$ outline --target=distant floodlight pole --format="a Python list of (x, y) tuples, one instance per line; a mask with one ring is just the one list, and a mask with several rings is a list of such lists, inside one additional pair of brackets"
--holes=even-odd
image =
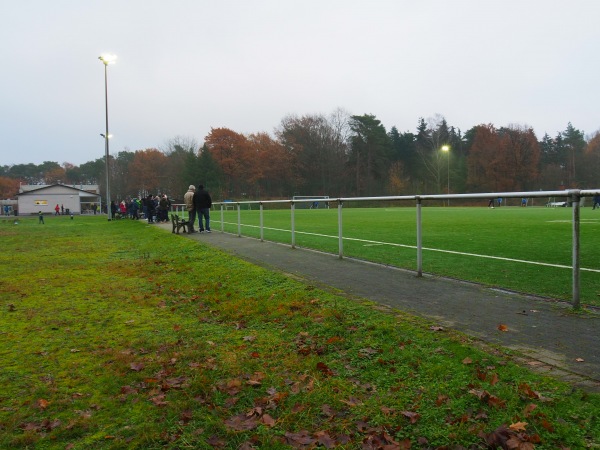
[(116, 61), (116, 55), (107, 54), (97, 57), (104, 65), (105, 93), (105, 134), (100, 135), (104, 137), (105, 143), (105, 154), (106, 188), (106, 199), (108, 219), (110, 221), (112, 220), (112, 216), (110, 194), (109, 164), (109, 139), (110, 137), (109, 132), (108, 109), (108, 101), (107, 78), (107, 68), (108, 64), (114, 64)]
[[(441, 150), (447, 153), (447, 190), (448, 196), (450, 193), (450, 186), (449, 169), (450, 147), (447, 145), (441, 146)], [(450, 199), (448, 197), (447, 201), (448, 207), (450, 203)]]

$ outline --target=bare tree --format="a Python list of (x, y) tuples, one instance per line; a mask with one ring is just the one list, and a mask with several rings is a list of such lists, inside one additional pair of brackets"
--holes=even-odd
[(192, 151), (198, 156), (201, 145), (196, 139), (192, 137), (180, 136), (176, 136), (168, 140), (161, 146), (159, 148), (165, 155), (169, 156), (173, 153), (179, 151)]

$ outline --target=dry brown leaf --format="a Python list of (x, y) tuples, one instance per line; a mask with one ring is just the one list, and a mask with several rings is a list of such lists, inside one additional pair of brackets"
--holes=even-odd
[(353, 406), (357, 406), (362, 404), (362, 401), (356, 397), (350, 396), (348, 400), (341, 400), (341, 402), (353, 407)]
[(526, 422), (517, 422), (510, 425), (509, 428), (515, 431), (526, 431), (526, 426), (529, 424)]
[(535, 366), (542, 365), (543, 363), (539, 361), (529, 361), (527, 364), (531, 366)]
[(537, 405), (533, 403), (531, 403), (527, 405), (524, 410), (524, 416), (527, 417), (531, 414), (530, 413), (534, 411), (537, 407)]
[(134, 371), (138, 372), (144, 369), (144, 367), (145, 367), (143, 363), (131, 363), (130, 365), (130, 369)]
[(318, 370), (326, 376), (332, 376), (335, 374), (334, 373), (326, 364), (322, 362), (318, 362), (316, 366)]
[(437, 397), (435, 404), (436, 402), (436, 406), (440, 406), (443, 404), (448, 402), (449, 401), (449, 397), (445, 395), (441, 394)]
[(275, 426), (276, 422), (276, 420), (268, 414), (264, 414), (261, 418), (261, 422), (265, 425), (269, 427), (271, 427)]
[(499, 379), (498, 375), (495, 373), (494, 373), (489, 381), (492, 386), (498, 383)]
[(409, 419), (411, 424), (415, 424), (420, 418), (421, 417), (419, 413), (414, 412), (410, 411), (402, 411), (401, 414), (405, 417)]

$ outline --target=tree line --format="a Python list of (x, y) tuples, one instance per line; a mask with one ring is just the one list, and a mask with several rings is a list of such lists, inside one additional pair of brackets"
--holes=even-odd
[[(181, 199), (189, 184), (203, 184), (209, 188), (215, 200), (289, 198), (294, 195), (326, 195), (333, 197), (507, 191), (556, 190), (571, 188), (597, 188), (600, 169), (600, 130), (587, 137), (570, 123), (554, 137), (545, 134), (539, 141), (531, 127), (512, 125), (499, 128), (491, 124), (480, 124), (463, 133), (457, 128), (449, 125), (443, 116), (418, 120), (415, 131), (400, 132), (394, 125), (389, 131), (373, 114), (351, 115), (340, 109), (330, 114), (288, 115), (271, 134), (265, 132), (242, 134), (228, 128), (212, 128), (201, 145), (192, 138), (174, 137), (161, 148), (118, 152), (109, 159), (112, 198), (117, 200), (163, 192), (173, 199)], [(98, 184), (105, 193), (105, 161), (104, 157), (77, 166), (69, 163), (45, 162), (39, 165), (31, 164), (5, 165), (0, 168), (0, 198), (15, 198), (20, 183), (31, 184), (62, 183), (72, 185)]]

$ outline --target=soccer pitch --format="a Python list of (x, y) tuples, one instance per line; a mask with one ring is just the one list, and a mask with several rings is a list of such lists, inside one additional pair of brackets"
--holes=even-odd
[[(570, 301), (572, 294), (572, 208), (518, 207), (502, 207), (493, 209), (477, 207), (424, 207), (422, 214), (423, 272), (480, 283), (499, 288)], [(343, 255), (412, 270), (417, 270), (417, 240), (416, 211), (415, 207), (343, 208)], [(580, 304), (600, 306), (600, 211), (589, 208), (581, 208), (580, 245)], [(295, 246), (314, 249), (334, 254), (338, 254), (338, 208), (324, 209), (297, 208), (295, 212)], [(266, 205), (263, 215), (264, 240), (291, 244), (291, 212), (289, 207)], [(258, 209), (240, 211), (242, 236), (260, 237), (260, 216), (257, 205), (252, 205)], [(238, 234), (238, 210), (223, 211), (223, 231)], [(216, 210), (211, 215), (214, 231), (221, 227), (221, 210)]]

